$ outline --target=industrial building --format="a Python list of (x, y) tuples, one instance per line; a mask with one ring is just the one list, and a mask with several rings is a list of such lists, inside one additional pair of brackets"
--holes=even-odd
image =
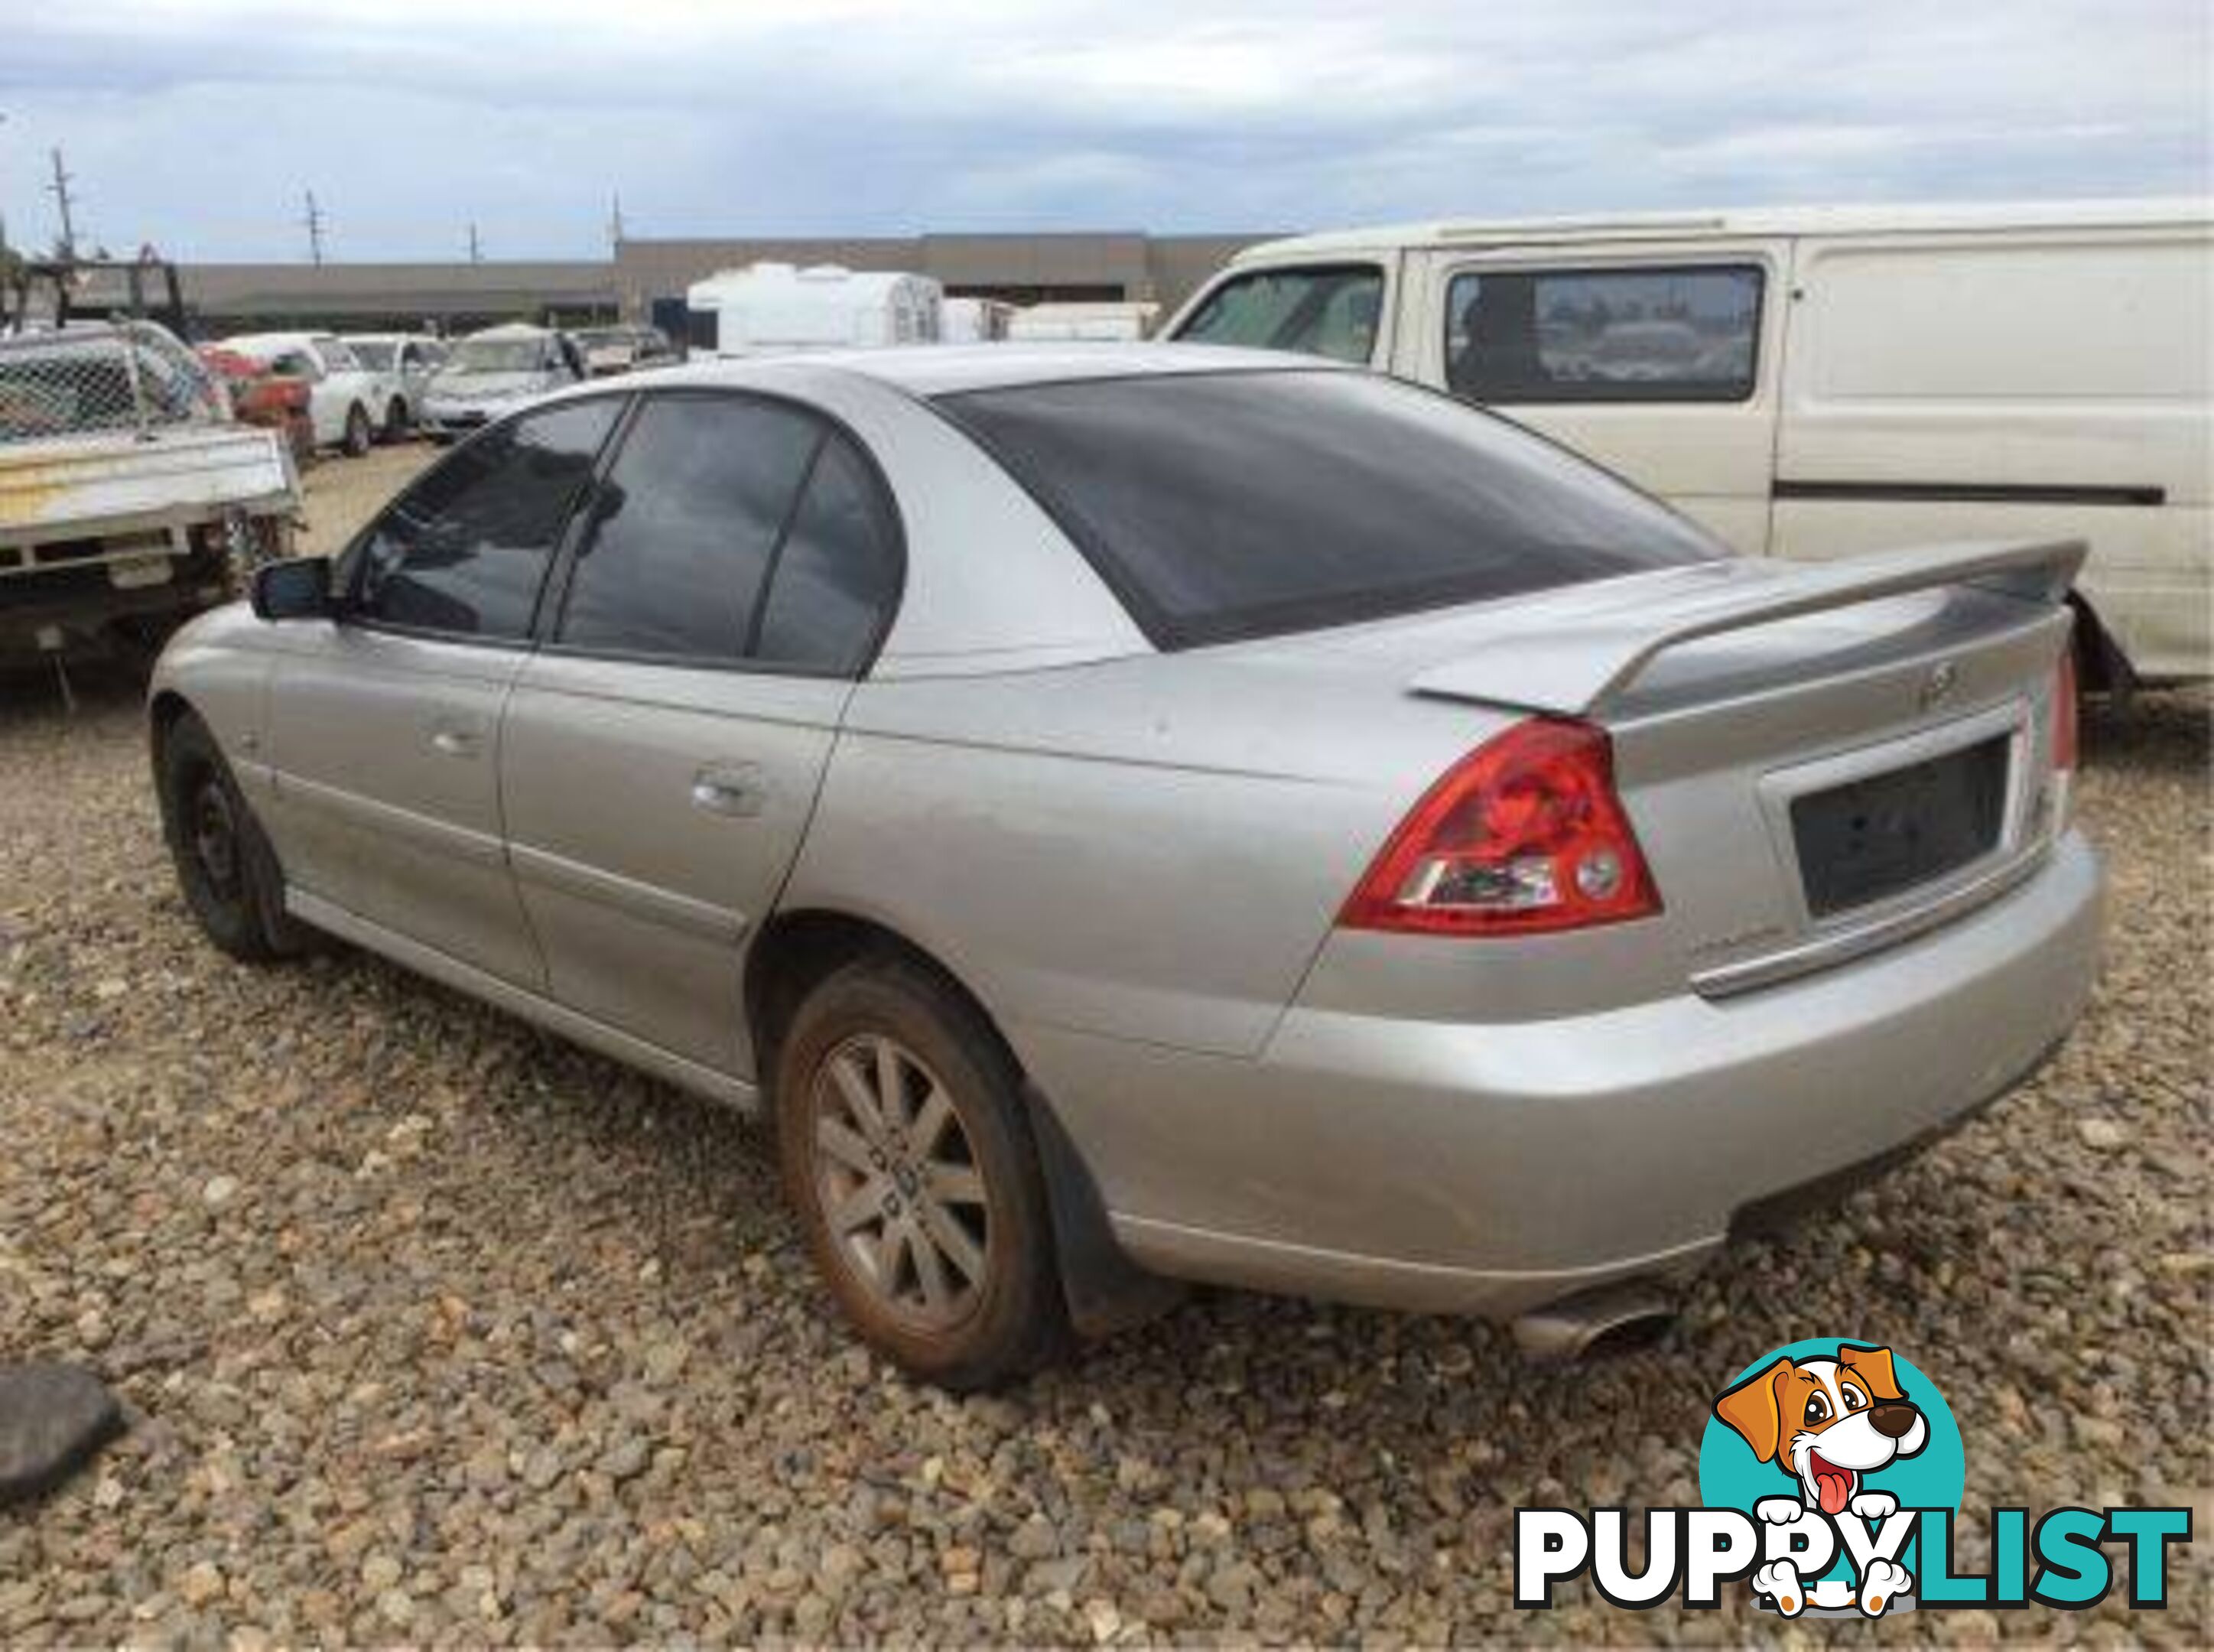
[(670, 321), (691, 283), (715, 272), (765, 260), (919, 272), (939, 279), (951, 294), (995, 297), (1015, 303), (1147, 299), (1171, 309), (1238, 249), (1267, 236), (1153, 236), (1134, 231), (1033, 234), (945, 234), (908, 237), (625, 239), (609, 261), (479, 261), (383, 263), (191, 264), (181, 266), (185, 299), (199, 331), (212, 333), (259, 327), (328, 327), (353, 330), (431, 327), (448, 333), (518, 318), (577, 324), (616, 319)]

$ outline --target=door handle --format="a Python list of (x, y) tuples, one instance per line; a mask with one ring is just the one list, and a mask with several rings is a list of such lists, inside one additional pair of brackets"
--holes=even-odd
[(431, 736), (431, 744), (439, 754), (457, 758), (468, 758), (476, 756), (480, 743), (480, 732), (474, 728), (452, 724), (443, 724), (435, 727)]
[(760, 815), (767, 799), (767, 788), (757, 764), (704, 767), (695, 773), (689, 789), (690, 804), (704, 811), (734, 817), (752, 817)]

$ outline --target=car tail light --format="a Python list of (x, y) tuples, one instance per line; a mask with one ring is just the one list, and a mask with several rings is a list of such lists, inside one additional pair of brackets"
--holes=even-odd
[(2051, 719), (2051, 765), (2055, 772), (2070, 773), (2078, 767), (2079, 736), (2078, 688), (2073, 640), (2061, 651), (2056, 670)]
[(1657, 913), (1662, 904), (1613, 784), (1611, 741), (1601, 730), (1580, 722), (1540, 718), (1517, 724), (1461, 760), (1429, 790), (1387, 842), (1339, 915), (1342, 926), (1356, 928), (1470, 935), (1559, 931), (1628, 920)]
[(2044, 786), (2048, 805), (2046, 815), (2051, 832), (2056, 836), (2068, 829), (2072, 819), (2075, 771), (2078, 766), (2080, 731), (2077, 673), (2072, 638), (2062, 649), (2054, 674), (2050, 711), (2049, 739), (2050, 773)]

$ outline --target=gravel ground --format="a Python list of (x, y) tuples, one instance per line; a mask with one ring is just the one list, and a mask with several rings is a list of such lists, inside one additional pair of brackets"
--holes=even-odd
[[(2114, 870), (2111, 952), (2095, 1009), (2044, 1075), (1905, 1171), (1783, 1240), (1741, 1245), (1689, 1293), (1683, 1322), (1658, 1349), (1560, 1373), (1523, 1366), (1495, 1328), (1214, 1293), (1008, 1397), (961, 1403), (902, 1382), (835, 1325), (775, 1199), (765, 1144), (751, 1128), (358, 954), (260, 972), (223, 960), (190, 928), (158, 844), (132, 691), (94, 682), (73, 721), (34, 681), (0, 697), (0, 1353), (86, 1361), (128, 1397), (136, 1426), (93, 1470), (34, 1508), (0, 1516), (0, 1643), (811, 1641), (1742, 1641), (1777, 1633), (1734, 1594), (1718, 1613), (1625, 1614), (1571, 1584), (1550, 1615), (1509, 1607), (1512, 1507), (1696, 1502), (1697, 1447), (1711, 1396), (1745, 1361), (1801, 1334), (1850, 1335), (1891, 1343), (1942, 1386), (1968, 1446), (1963, 1560), (1980, 1566), (1988, 1506), (2193, 1502), (2202, 1544), (2180, 1556), (2168, 1614), (1928, 1614), (1893, 1622), (1885, 1639), (2209, 1640), (2209, 1264), (2210, 807), (2205, 701), (2164, 697), (2092, 722), (2083, 809)], [(423, 456), (405, 449), (314, 472), (315, 535), (326, 541)], [(1867, 1634), (1803, 1621), (1787, 1633), (1802, 1644)]]

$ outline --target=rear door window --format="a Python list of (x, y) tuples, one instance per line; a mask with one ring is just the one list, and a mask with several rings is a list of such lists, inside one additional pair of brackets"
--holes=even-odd
[(1056, 520), (1159, 646), (1178, 647), (1483, 600), (1713, 557), (1721, 548), (1667, 508), (1560, 447), (1447, 397), (1364, 372), (1297, 370), (1172, 374), (1012, 387), (940, 396), (936, 403), (1000, 462)]
[(876, 471), (852, 438), (813, 413), (785, 402), (737, 394), (657, 395), (645, 400), (602, 486), (576, 554), (554, 639), (564, 649), (681, 663), (742, 664), (797, 675), (853, 675), (865, 661), (897, 597), (902, 566), (897, 518)]
[(561, 405), (495, 426), (459, 449), (389, 507), (351, 553), (344, 583), (354, 592), (353, 612), (361, 618), (392, 627), (498, 641), (519, 641), (529, 635), (541, 584), (569, 516), (589, 486), (596, 456), (614, 424), (622, 399), (606, 397)]
[(835, 431), (828, 433), (784, 543), (776, 554), (772, 580), (758, 620), (753, 653), (766, 669), (849, 676), (863, 665), (896, 599), (901, 577), (900, 531), (887, 494), (872, 467), (852, 440)]
[(773, 552), (786, 530), (823, 430), (819, 420), (788, 405), (747, 397), (670, 395), (650, 398), (641, 408), (593, 505), (590, 522), (577, 554), (555, 638), (563, 646), (600, 652), (730, 664), (743, 658)]
[(1230, 278), (1215, 289), (1177, 333), (1180, 341), (1292, 351), (1359, 364), (1368, 364), (1375, 348), (1385, 279), (1378, 266), (1359, 264), (1261, 271)]
[(1486, 270), (1454, 275), (1447, 288), (1445, 351), (1446, 383), (1455, 394), (1472, 400), (1514, 404), (1581, 402), (1728, 402), (1748, 400), (1754, 393), (1763, 290), (1763, 272), (1754, 265), (1636, 269)]

